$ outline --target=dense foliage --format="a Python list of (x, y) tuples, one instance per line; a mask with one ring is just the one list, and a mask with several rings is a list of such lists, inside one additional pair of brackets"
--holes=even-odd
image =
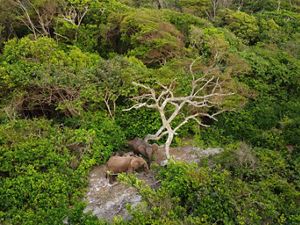
[(222, 154), (215, 159), (208, 160), (209, 166), (204, 164), (200, 166), (182, 163), (170, 163), (168, 167), (160, 170), (159, 177), (162, 181), (161, 186), (158, 190), (154, 191), (149, 187), (131, 177), (124, 179), (139, 189), (145, 200), (144, 204), (138, 209), (132, 209), (134, 217), (132, 224), (147, 224), (146, 221), (152, 224), (213, 224), (217, 223), (224, 224), (299, 224), (299, 193), (296, 189), (297, 184), (285, 177), (293, 177), (298, 176), (297, 171), (288, 168), (289, 162), (280, 154), (268, 149), (256, 148), (251, 149), (246, 144), (242, 143), (235, 146), (231, 146)]
[[(122, 111), (132, 105), (131, 97), (144, 93), (131, 82), (142, 82), (157, 88), (168, 84), (175, 79), (176, 94), (187, 94), (190, 90), (191, 71), (198, 77), (208, 74), (218, 78), (223, 89), (236, 93), (209, 110), (213, 112), (217, 107), (226, 110), (215, 122), (205, 116), (200, 119), (211, 127), (205, 129), (192, 121), (184, 125), (175, 139), (174, 146), (189, 138), (198, 147), (219, 146), (225, 149), (222, 154), (202, 161), (198, 165), (172, 162), (164, 168), (154, 168), (162, 185), (155, 191), (132, 176), (121, 178), (139, 189), (144, 201), (137, 209), (130, 209), (132, 221), (115, 220), (117, 224), (300, 224), (300, 6), (300, 0), (141, 0), (0, 0), (0, 203), (0, 224), (62, 224), (67, 217), (69, 224), (105, 224), (82, 211), (85, 206), (82, 199), (87, 183), (87, 174), (93, 166), (103, 164), (113, 152), (122, 148), (126, 139), (155, 133), (161, 125), (158, 113), (150, 109)], [(194, 109), (187, 109), (178, 116), (182, 118)]]

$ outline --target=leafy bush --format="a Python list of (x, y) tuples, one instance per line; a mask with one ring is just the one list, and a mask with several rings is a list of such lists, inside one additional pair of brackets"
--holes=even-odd
[(127, 138), (131, 138), (138, 137), (144, 138), (147, 134), (151, 134), (154, 133), (160, 128), (161, 124), (159, 114), (151, 110), (147, 109), (141, 109), (137, 110), (132, 110), (128, 112), (123, 112), (119, 111), (116, 118), (116, 123), (121, 127), (127, 128), (124, 131)]
[(188, 13), (201, 17), (207, 16), (207, 14), (210, 10), (210, 2), (207, 0), (181, 0), (178, 5), (183, 13)]
[[(249, 51), (243, 53), (243, 57), (249, 62), (252, 68), (252, 72), (247, 76), (251, 76), (256, 79), (251, 81), (245, 77), (245, 82), (249, 81), (254, 83), (248, 85), (262, 92), (266, 92), (271, 94), (274, 96), (279, 96), (283, 97), (287, 92), (292, 95), (297, 95), (299, 92), (299, 76), (297, 72), (300, 66), (299, 62), (285, 52), (275, 49), (262, 49), (257, 47)], [(271, 86), (268, 82), (272, 82)]]
[[(274, 12), (278, 11), (280, 12), (286, 10), (286, 9), (292, 11), (298, 11), (299, 9), (299, 2), (295, 1), (294, 2), (290, 1), (285, 1), (269, 0), (261, 1), (257, 0), (251, 1), (253, 0), (245, 0), (244, 2), (243, 0), (242, 10), (245, 11), (252, 13), (254, 12), (267, 11)], [(234, 1), (238, 4), (240, 2), (238, 1)]]
[(61, 224), (64, 219), (72, 212), (72, 206), (76, 208), (78, 203), (82, 197), (82, 190), (86, 185), (86, 179), (88, 171), (93, 165), (105, 162), (113, 150), (116, 150), (123, 143), (123, 135), (119, 128), (115, 126), (113, 122), (107, 119), (103, 116), (97, 115), (92, 117), (87, 114), (86, 121), (82, 121), (82, 127), (75, 129), (61, 128), (46, 120), (18, 120), (0, 126), (0, 137), (1, 165), (0, 169), (1, 175), (1, 186), (0, 190), (1, 202), (1, 221), (16, 224)]
[(167, 11), (167, 10), (163, 12), (166, 18), (167, 18), (169, 22), (175, 25), (177, 29), (183, 33), (186, 37), (188, 37), (190, 28), (192, 26), (200, 27), (203, 28), (212, 26), (209, 21), (202, 18), (197, 17), (189, 14), (175, 12), (173, 11)]
[[(187, 123), (178, 133), (173, 144), (192, 143), (203, 147), (220, 146), (226, 149), (220, 155), (201, 160), (199, 165), (171, 162), (166, 167), (156, 170), (160, 186), (154, 190), (132, 176), (122, 177), (141, 191), (144, 201), (137, 209), (129, 208), (132, 215), (131, 221), (115, 220), (116, 224), (299, 224), (300, 156), (300, 117), (299, 36), (300, 32), (299, 1), (256, 0), (230, 1), (186, 0), (143, 1), (131, 0), (34, 0), (8, 1), (0, 0), (0, 208), (0, 224), (7, 224), (83, 224), (108, 224), (82, 211), (86, 207), (82, 200), (88, 172), (92, 166), (104, 163), (113, 152), (123, 147), (126, 138), (140, 137), (155, 133), (161, 125), (158, 114), (150, 110), (121, 111), (131, 105), (131, 97), (144, 91), (132, 85), (133, 81), (142, 82), (154, 88), (161, 88), (158, 82), (165, 85), (175, 80), (176, 96), (190, 94), (192, 74), (196, 77), (211, 76), (224, 91), (235, 93), (224, 101), (216, 100), (218, 104), (208, 110), (215, 111), (220, 107), (226, 110), (215, 122), (204, 116), (202, 121), (212, 126), (204, 129), (194, 122)], [(173, 125), (190, 113), (204, 108), (185, 109), (174, 121)], [(173, 110), (171, 106), (166, 108), (166, 116)]]
[(3, 56), (2, 67), (5, 72), (2, 79), (4, 80), (4, 89), (8, 95), (10, 92), (10, 105), (11, 111), (16, 111), (28, 117), (44, 115), (54, 118), (60, 108), (60, 114), (71, 115), (75, 115), (82, 111), (82, 106), (75, 102), (78, 98), (80, 89), (84, 89), (87, 85), (93, 79), (94, 75), (95, 64), (100, 60), (99, 56), (81, 52), (77, 47), (71, 47), (68, 52), (62, 50), (53, 39), (47, 38), (40, 38), (36, 40), (31, 40), (27, 37), (20, 40), (15, 39), (8, 42), (5, 47)]
[[(299, 108), (294, 99), (299, 98), (299, 77), (297, 72), (299, 69), (298, 61), (283, 52), (279, 50), (270, 50), (256, 47), (248, 51), (244, 51), (243, 55), (250, 65), (252, 69), (247, 73), (242, 74), (239, 78), (242, 82), (246, 83), (254, 92), (251, 100), (244, 109), (228, 113), (221, 115), (219, 121), (215, 124), (216, 126), (202, 132), (202, 139), (208, 140), (218, 140), (227, 144), (224, 134), (229, 140), (233, 138), (240, 140), (245, 140), (256, 146), (261, 146), (273, 149), (273, 148), (282, 149), (289, 144), (297, 145), (296, 135), (299, 129), (297, 123), (293, 122), (293, 135), (285, 128), (289, 127), (289, 121), (293, 121), (298, 117), (295, 113)], [(291, 138), (286, 137), (288, 132)], [(218, 134), (216, 137), (216, 131)]]
[[(262, 172), (265, 177), (261, 180), (255, 180), (251, 182), (247, 182), (240, 179), (233, 174), (219, 166), (213, 168), (209, 168), (205, 166), (200, 167), (184, 163), (170, 163), (166, 168), (160, 169), (159, 176), (161, 180), (161, 187), (154, 191), (139, 181), (132, 178), (125, 180), (139, 189), (144, 198), (145, 204), (132, 212), (133, 217), (129, 224), (143, 224), (148, 222), (152, 224), (158, 224), (164, 222), (168, 224), (186, 223), (191, 224), (210, 224), (218, 222), (226, 224), (259, 224), (262, 222), (268, 222), (276, 224), (297, 224), (299, 211), (299, 203), (296, 202), (300, 195), (293, 183), (289, 184), (285, 178), (275, 174), (271, 175), (273, 173), (272, 169), (268, 171), (263, 169), (260, 171), (260, 167), (264, 168), (263, 163), (270, 164), (263, 157), (264, 152), (260, 157), (263, 161), (262, 165), (257, 165), (255, 170)], [(240, 168), (247, 162), (247, 158), (240, 158), (242, 163)], [(237, 159), (229, 157), (232, 163)], [(285, 161), (280, 164), (286, 166)], [(222, 156), (218, 157), (222, 162)]]
[(247, 44), (253, 44), (257, 42), (258, 37), (259, 33), (259, 29), (257, 19), (253, 16), (246, 13), (242, 12), (239, 11), (235, 12), (228, 10), (227, 10), (223, 12), (223, 15), (221, 15), (221, 25), (224, 26), (231, 31), (237, 36), (243, 39), (244, 43)]
[[(49, 38), (40, 38), (34, 41), (27, 37), (20, 40), (12, 40), (5, 46), (1, 69), (0, 84), (3, 89), (2, 95), (10, 93), (10, 99), (7, 98), (5, 103), (11, 114), (18, 112), (24, 117), (33, 117), (46, 115), (49, 118), (59, 118), (65, 116), (79, 116), (83, 111), (90, 110), (108, 110), (110, 115), (113, 117), (116, 109), (116, 101), (121, 97), (125, 97), (134, 92), (131, 83), (134, 80), (143, 78), (148, 72), (145, 66), (139, 61), (133, 57), (129, 58), (117, 57), (107, 61), (103, 60), (96, 54), (84, 53), (76, 47), (70, 47), (67, 51), (60, 48), (54, 40)], [(48, 53), (43, 55), (44, 51)]]
[(117, 18), (115, 14), (110, 17), (111, 28), (107, 31), (106, 36), (110, 39), (112, 47), (113, 45), (116, 52), (128, 52), (128, 55), (137, 57), (143, 61), (147, 65), (155, 65), (162, 63), (171, 58), (182, 55), (184, 46), (183, 41), (183, 35), (177, 30), (175, 26), (171, 24), (165, 19), (160, 11), (145, 9), (146, 10), (134, 11), (128, 13), (121, 18)]

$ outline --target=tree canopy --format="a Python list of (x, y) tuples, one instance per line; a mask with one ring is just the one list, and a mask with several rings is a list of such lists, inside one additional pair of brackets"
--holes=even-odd
[(126, 146), (126, 140), (136, 137), (145, 138), (168, 148), (185, 145), (201, 147), (221, 147), (225, 150), (218, 155), (201, 161), (197, 164), (170, 161), (166, 167), (152, 167), (161, 186), (154, 190), (132, 175), (120, 176), (123, 181), (135, 186), (143, 197), (143, 205), (129, 209), (131, 220), (115, 219), (114, 224), (300, 224), (300, 59), (300, 0), (294, 0), (123, 0), (0, 0), (0, 224), (61, 224), (68, 218), (68, 224), (107, 224), (107, 222), (84, 212), (85, 204), (83, 200), (89, 171), (95, 166), (104, 164), (113, 154)]

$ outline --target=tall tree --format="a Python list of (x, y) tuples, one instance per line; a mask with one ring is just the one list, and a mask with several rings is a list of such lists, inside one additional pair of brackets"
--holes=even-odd
[(59, 9), (59, 0), (8, 0), (13, 3), (18, 10), (18, 17), (21, 22), (31, 31), (36, 39), (38, 35), (50, 36), (50, 31), (53, 25), (54, 19), (58, 13)]
[[(159, 88), (154, 88), (144, 84), (133, 82), (133, 85), (141, 88), (145, 91), (140, 95), (133, 97), (133, 100), (137, 103), (124, 111), (146, 107), (155, 110), (159, 112), (162, 125), (156, 133), (147, 135), (144, 140), (146, 141), (153, 140), (158, 140), (167, 135), (167, 137), (165, 144), (165, 153), (168, 160), (170, 157), (170, 146), (177, 131), (185, 124), (191, 120), (196, 121), (201, 126), (206, 127), (210, 125), (204, 123), (202, 119), (203, 117), (207, 117), (213, 120), (217, 120), (216, 116), (225, 111), (220, 106), (225, 97), (235, 94), (233, 92), (227, 91), (222, 80), (219, 76), (212, 74), (215, 69), (214, 64), (203, 71), (202, 76), (196, 76), (193, 71), (193, 66), (197, 60), (195, 60), (190, 64), (189, 68), (192, 79), (190, 81), (190, 90), (188, 95), (176, 95), (176, 88), (177, 84), (175, 79), (167, 86), (157, 82)], [(174, 120), (178, 118), (184, 112), (185, 112), (182, 120), (174, 126)]]

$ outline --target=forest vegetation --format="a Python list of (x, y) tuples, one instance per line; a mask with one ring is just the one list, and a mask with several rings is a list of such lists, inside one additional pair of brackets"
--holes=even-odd
[(66, 217), (69, 224), (108, 224), (104, 221), (82, 211), (86, 203), (82, 200), (86, 190), (89, 172), (94, 166), (106, 163), (110, 156), (125, 146), (127, 141), (136, 137), (146, 138), (152, 143), (170, 146), (194, 145), (202, 148), (211, 147), (222, 147), (224, 151), (197, 164), (170, 161), (165, 167), (152, 167), (161, 183), (159, 188), (154, 190), (132, 175), (122, 176), (122, 180), (136, 187), (143, 197), (143, 204), (139, 207), (128, 209), (132, 217), (129, 222), (117, 217), (112, 224), (229, 224), (271, 224), (294, 225), (300, 224), (300, 0), (294, 0), (0, 0), (0, 221), (2, 225), (19, 224), (62, 224)]

